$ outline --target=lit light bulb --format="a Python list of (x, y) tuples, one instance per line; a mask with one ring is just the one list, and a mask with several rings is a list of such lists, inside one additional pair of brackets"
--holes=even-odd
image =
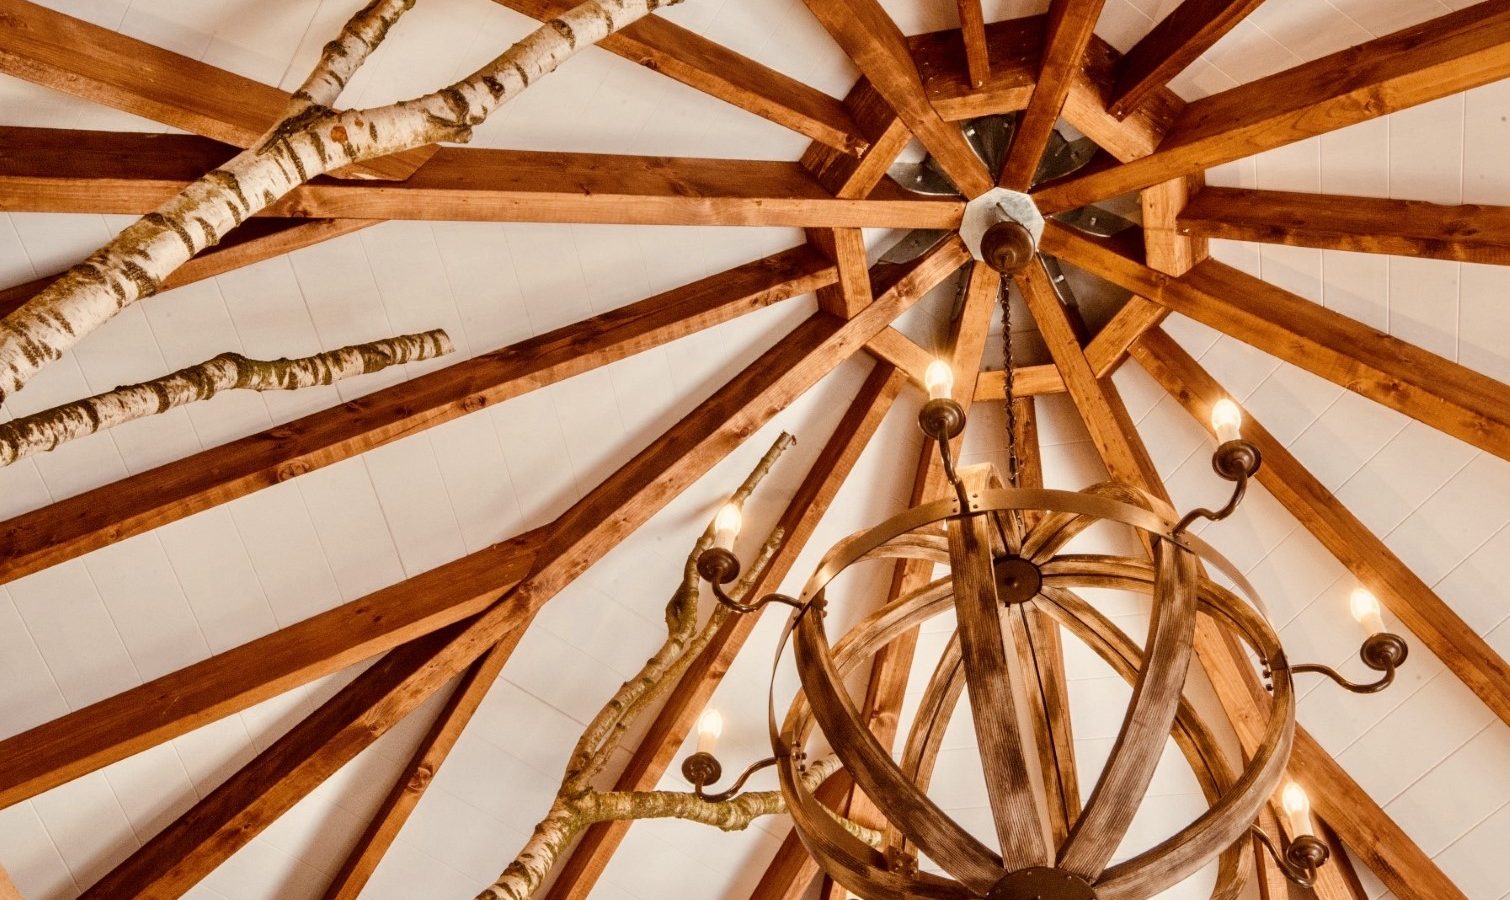
[(935, 359), (928, 366), (925, 372), (924, 380), (931, 400), (946, 399), (951, 396), (953, 388), (953, 372), (950, 364), (940, 359)]
[(737, 535), (742, 525), (742, 513), (738, 505), (732, 502), (724, 505), (717, 514), (714, 523), (714, 546), (727, 550), (732, 550)]
[(699, 719), (697, 729), (698, 734), (697, 751), (701, 753), (712, 753), (723, 730), (723, 717), (717, 709), (710, 708), (704, 711)]
[(1365, 588), (1360, 586), (1353, 590), (1350, 600), (1350, 607), (1353, 618), (1371, 635), (1383, 633), (1386, 629), (1382, 616), (1380, 603), (1375, 595)]
[(1289, 823), (1292, 841), (1302, 835), (1313, 835), (1313, 830), (1310, 813), (1310, 803), (1307, 793), (1294, 781), (1286, 783), (1282, 793), (1282, 806)]
[(1240, 439), (1240, 428), (1242, 421), (1241, 409), (1232, 400), (1223, 398), (1214, 405), (1211, 415), (1211, 422), (1219, 443), (1224, 443)]

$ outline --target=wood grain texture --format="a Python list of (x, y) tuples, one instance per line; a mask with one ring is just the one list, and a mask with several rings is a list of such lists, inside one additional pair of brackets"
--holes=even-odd
[(1510, 459), (1510, 387), (1216, 261), (1208, 259), (1177, 279), (1148, 268), (1114, 244), (1095, 241), (1051, 223), (1045, 230), (1043, 247), (1077, 266), (1197, 320), (1279, 358), (1387, 406), (1501, 458)]
[(872, 301), (866, 249), (862, 230), (858, 228), (808, 229), (807, 234), (808, 242), (812, 247), (835, 264), (838, 276), (837, 282), (818, 289), (818, 301), (820, 309), (845, 319), (851, 318)]
[(977, 196), (995, 186), (984, 164), (967, 142), (959, 128), (942, 120), (925, 97), (919, 75), (904, 36), (877, 0), (805, 0), (815, 16), (911, 131), (928, 149), (957, 188), (968, 197)]
[[(852, 156), (864, 149), (870, 142), (839, 100), (661, 17), (648, 16), (603, 39), (598, 45), (610, 52)], [(556, 18), (576, 5), (572, 0), (494, 0), (502, 5), (541, 21)]]
[(958, 9), (967, 68), (971, 85), (976, 88), (983, 86), (990, 75), (990, 62), (986, 39), (985, 25), (981, 0), (958, 0)]
[(0, 809), (292, 689), (479, 613), (530, 571), (540, 533), (530, 533), (332, 609), (70, 713), (0, 742)]
[(1020, 191), (1028, 191), (1089, 43), (1105, 0), (1050, 0), (1041, 63), (1031, 101), (1018, 121), (1012, 145), (1003, 163), (998, 182), (1001, 186)]
[(857, 155), (842, 152), (817, 142), (810, 145), (799, 161), (833, 196), (844, 199), (858, 199), (869, 195), (885, 178), (888, 170), (912, 137), (894, 109), (863, 75), (846, 96), (844, 104), (854, 118), (867, 142), (867, 147)]
[[(884, 181), (863, 200), (837, 199), (798, 163), (650, 157), (445, 147), (405, 182), (357, 183), (318, 178), (295, 189), (267, 209), (265, 215), (286, 217), (647, 224), (778, 225), (801, 227), (904, 227), (953, 228), (963, 204), (946, 198), (920, 198)], [(234, 154), (231, 148), (197, 136), (0, 128), (0, 211), (147, 213)]]
[(1142, 191), (1140, 197), (1145, 255), (1149, 267), (1170, 275), (1179, 276), (1209, 257), (1209, 242), (1206, 235), (1179, 227), (1176, 221), (1205, 187), (1204, 173), (1197, 173), (1155, 185)]
[(1185, 107), (1154, 153), (1125, 164), (1099, 167), (1050, 184), (1034, 193), (1039, 206), (1047, 215), (1142, 188), (1502, 79), (1510, 74), (1510, 0), (1486, 0), (1473, 6), (1193, 102)]
[(1110, 112), (1121, 119), (1137, 108), (1153, 93), (1164, 87), (1261, 4), (1264, 0), (1183, 0), (1129, 50), (1121, 65), (1115, 91), (1108, 106)]
[[(1368, 587), (1433, 653), (1503, 721), (1510, 722), (1510, 665), (1361, 522), (1257, 421), (1245, 413), (1242, 436), (1256, 444), (1264, 457), (1258, 480), (1362, 584)], [(1210, 407), (1227, 394), (1193, 358), (1161, 329), (1147, 333), (1132, 351), (1141, 366), (1203, 425), (1209, 424)]]
[[(249, 147), (285, 115), (290, 98), (287, 92), (25, 0), (0, 0), (0, 72), (240, 148)], [(437, 148), (430, 145), (351, 167), (340, 174), (361, 178), (402, 180), (426, 162)]]
[[(219, 244), (186, 262), (164, 280), (159, 293), (200, 281), (365, 228), (378, 223), (370, 220), (340, 219), (291, 219), (261, 218), (245, 222)], [(61, 272), (0, 290), (0, 319), (6, 316), (57, 279)]]
[[(468, 668), (382, 802), (334, 875), (323, 896), (328, 900), (355, 900), (373, 874), (412, 813), (489, 690), (498, 679), (514, 648), (515, 641), (505, 639)], [(528, 630), (526, 626), (514, 632), (521, 637)]]
[[(1087, 346), (1085, 354), (1097, 378), (1106, 378), (1121, 364), (1134, 342), (1146, 331), (1157, 326), (1170, 313), (1166, 306), (1135, 296), (1130, 298)], [(1053, 363), (1018, 367), (1013, 388), (1018, 396), (1028, 397), (1065, 392), (1064, 380)], [(976, 400), (1003, 400), (1005, 393), (1005, 375), (999, 371), (982, 372), (977, 385)]]
[(934, 357), (911, 339), (893, 327), (889, 327), (879, 333), (866, 344), (867, 351), (878, 359), (894, 366), (903, 371), (911, 382), (919, 387), (925, 387), (925, 378), (927, 366), (931, 363)]
[(1415, 201), (1210, 187), (1195, 195), (1178, 215), (1177, 233), (1202, 239), (1210, 237), (1265, 243), (1502, 265), (1510, 264), (1510, 208), (1478, 205), (1444, 205)]
[(798, 247), (428, 374), (295, 421), (185, 458), (17, 517), (0, 525), (0, 582), (10, 580), (298, 476), (516, 396), (833, 282), (834, 266), (805, 247)]
[(1041, 65), (1046, 16), (1038, 15), (989, 23), (984, 26), (989, 73), (984, 84), (975, 85), (965, 58), (959, 51), (965, 39), (959, 28), (908, 36), (908, 46), (922, 82), (925, 95), (941, 117), (948, 121), (958, 121), (995, 113), (1013, 112), (1028, 108)]

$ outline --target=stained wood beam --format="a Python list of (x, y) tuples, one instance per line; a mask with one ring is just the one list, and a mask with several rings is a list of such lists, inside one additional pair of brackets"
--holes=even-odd
[[(926, 97), (945, 120), (954, 121), (1026, 109), (1032, 98), (1041, 67), (1047, 17), (1042, 15), (989, 23), (986, 28), (991, 74), (984, 86), (973, 87), (957, 50), (961, 39), (957, 29), (910, 36), (908, 44), (923, 80)], [(1080, 63), (1072, 72), (1069, 91), (1063, 103), (1062, 116), (1116, 158), (1125, 161), (1151, 154), (1186, 103), (1168, 89), (1157, 90), (1144, 105), (1124, 120), (1111, 115), (1106, 108), (1122, 55), (1094, 33), (1089, 40)]]
[[(1423, 852), (1302, 728), (1297, 729), (1288, 771), (1291, 777), (1309, 788), (1315, 810), (1390, 888), (1407, 896), (1462, 897)], [(1032, 267), (1021, 277), (1034, 279), (1023, 292), (1067, 383), (1078, 412), (1112, 477), (1139, 487), (1168, 503), (1168, 494), (1111, 380), (1095, 380), (1083, 353), (1078, 352), (1063, 311), (1039, 267)], [(1248, 656), (1229, 630), (1217, 626), (1209, 616), (1197, 618), (1196, 654), (1246, 752), (1252, 753), (1263, 737), (1267, 695), (1257, 682)]]
[(1285, 245), (1503, 265), (1510, 264), (1510, 208), (1478, 205), (1444, 205), (1415, 201), (1224, 188), (1206, 188), (1195, 194), (1177, 217), (1177, 233), (1205, 239), (1211, 237)]
[[(1096, 377), (1102, 380), (1114, 372), (1126, 357), (1129, 349), (1146, 331), (1157, 326), (1170, 313), (1166, 307), (1135, 295), (1130, 298), (1087, 346), (1085, 354)], [(1064, 392), (1066, 386), (1058, 368), (1051, 363), (1016, 368), (1014, 391), (1017, 396), (1028, 397)], [(977, 383), (976, 400), (1003, 400), (1005, 396), (1005, 374), (1000, 371), (982, 372)]]
[(1108, 109), (1114, 116), (1124, 117), (1140, 106), (1152, 93), (1164, 87), (1261, 4), (1264, 0), (1183, 0), (1130, 49), (1122, 63)]
[[(955, 200), (920, 198), (884, 181), (863, 200), (836, 199), (798, 163), (628, 156), (445, 147), (405, 182), (372, 184), (317, 178), (293, 190), (265, 212), (275, 216), (329, 218), (824, 227), (955, 227), (963, 204)], [(235, 153), (227, 146), (197, 136), (0, 128), (0, 210), (145, 214)]]
[(1041, 63), (1031, 101), (1018, 122), (1011, 148), (1004, 161), (998, 182), (1001, 186), (1025, 192), (1030, 187), (1047, 144), (1062, 110), (1091, 39), (1092, 33), (1105, 0), (1050, 0)]
[(800, 162), (833, 196), (843, 199), (858, 199), (869, 195), (884, 179), (888, 170), (911, 138), (911, 134), (896, 113), (867, 78), (861, 77), (845, 98), (844, 104), (856, 121), (868, 144), (858, 155), (847, 154), (815, 141), (801, 156)]
[[(895, 367), (882, 363), (873, 371), (779, 521), (785, 536), (770, 568), (752, 593), (772, 590), (784, 577), (903, 385), (903, 376)], [(650, 790), (657, 784), (758, 620), (749, 615), (730, 618), (680, 680), (617, 779), (616, 790)], [(591, 826), (563, 866), (546, 900), (587, 897), (630, 827), (630, 822), (610, 822)], [(932, 253), (946, 252), (945, 263), (908, 289), (925, 292), (965, 262), (968, 255), (956, 240)], [(884, 293), (862, 314), (885, 300)]]
[[(850, 156), (857, 155), (871, 143), (843, 104), (837, 99), (661, 17), (649, 16), (628, 26), (600, 41), (598, 47), (799, 133)], [(561, 15), (576, 5), (572, 0), (494, 0), (500, 4), (543, 22)]]
[(489, 690), (497, 680), (516, 646), (527, 630), (527, 626), (513, 631), (469, 667), (413, 754), (329, 884), (323, 896), (327, 900), (356, 900), (412, 813)]
[(1501, 458), (1510, 459), (1510, 387), (1216, 261), (1208, 259), (1180, 278), (1172, 278), (1141, 264), (1125, 245), (1097, 241), (1051, 223), (1045, 230), (1043, 248), (1085, 270), (1245, 342), (1276, 357), (1354, 391)]
[(971, 85), (976, 88), (983, 87), (990, 74), (990, 64), (983, 11), (981, 0), (957, 0), (965, 58)]
[(904, 36), (877, 0), (805, 0), (810, 10), (912, 132), (933, 155), (949, 178), (963, 194), (972, 198), (994, 187), (991, 175), (957, 126), (945, 122), (928, 102)]
[(1186, 106), (1153, 154), (1124, 164), (1100, 167), (1045, 186), (1034, 194), (1039, 206), (1047, 215), (1145, 187), (1499, 80), (1510, 74), (1510, 0), (1487, 1), (1194, 102)]
[(854, 319), (845, 322), (820, 312), (803, 323), (564, 513), (550, 527), (550, 537), (540, 545), (531, 573), (481, 615), (394, 651), (150, 841), (90, 889), (89, 896), (179, 895), (219, 864), (488, 649), (530, 620), (541, 606), (711, 468), (724, 455), (862, 346), (863, 342), (918, 299), (922, 290), (962, 264), (968, 253), (957, 239), (917, 262), (907, 276)]
[[(803, 900), (808, 894), (808, 890), (821, 873), (818, 864), (806, 850), (794, 830), (789, 830), (751, 894), (749, 900)], [(853, 783), (842, 768), (821, 785), (814, 793), (815, 798), (831, 809), (839, 809)]]
[[(290, 219), (262, 218), (249, 221), (238, 227), (222, 242), (191, 259), (164, 279), (160, 292), (203, 280), (365, 228), (378, 223), (370, 220), (344, 219)], [(57, 273), (0, 290), (0, 318), (5, 317), (52, 283), (64, 273)]]
[(534, 547), (544, 535), (536, 532), (489, 548), (411, 579), (332, 609), (70, 713), (0, 742), (0, 809), (327, 675), (479, 613), (528, 573), (534, 562)]
[[(1357, 580), (1371, 590), (1465, 684), (1503, 721), (1510, 722), (1510, 666), (1446, 603), (1361, 522), (1256, 420), (1245, 414), (1243, 436), (1258, 446), (1264, 458), (1258, 479)], [(1191, 356), (1160, 328), (1145, 334), (1132, 350), (1133, 357), (1200, 422), (1209, 425), (1210, 408), (1227, 393)]]
[[(291, 98), (287, 92), (25, 0), (0, 0), (0, 72), (240, 148), (249, 147), (282, 118)], [(427, 161), (437, 148), (431, 145), (345, 168), (340, 174), (358, 178), (403, 180)]]
[(820, 309), (843, 318), (850, 318), (871, 302), (872, 296), (868, 267), (867, 253), (862, 230), (857, 228), (809, 229), (807, 233), (808, 242), (816, 250), (835, 264), (839, 276), (836, 283), (819, 288), (817, 297)]
[(836, 278), (833, 265), (806, 247), (797, 247), (379, 391), (362, 398), (193, 455), (0, 523), (0, 583), (9, 581), (465, 415), (828, 284)]
[(1182, 275), (1196, 264), (1209, 258), (1209, 242), (1205, 235), (1179, 228), (1178, 219), (1188, 209), (1191, 202), (1205, 187), (1204, 172), (1170, 180), (1143, 190), (1140, 196), (1145, 256), (1149, 266), (1163, 273), (1176, 276)]

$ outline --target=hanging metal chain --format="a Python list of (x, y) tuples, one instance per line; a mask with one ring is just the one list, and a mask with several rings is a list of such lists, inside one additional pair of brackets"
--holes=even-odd
[(1002, 336), (1004, 367), (1004, 392), (1007, 452), (1008, 456), (1008, 478), (1010, 487), (1019, 488), (1019, 472), (1020, 466), (1017, 443), (1017, 412), (1015, 404), (1015, 370), (1012, 344), (1010, 299), (1009, 295), (1010, 279), (1004, 276), (1000, 283), (998, 300), (1001, 310)]

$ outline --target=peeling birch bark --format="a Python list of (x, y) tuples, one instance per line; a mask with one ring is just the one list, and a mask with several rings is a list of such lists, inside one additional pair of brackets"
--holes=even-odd
[(290, 105), (289, 115), (255, 144), (128, 227), (0, 323), (0, 400), (20, 389), (37, 372), (130, 304), (155, 293), (165, 277), (197, 253), (219, 242), (232, 228), (281, 199), (297, 186), (327, 171), (432, 143), (469, 141), (473, 126), (577, 52), (658, 8), (681, 0), (588, 0), (532, 32), (476, 72), (445, 88), (420, 97), (373, 109), (337, 110), (329, 107), (345, 82), (414, 0), (374, 0), (347, 23)]
[(183, 405), (209, 399), (221, 391), (236, 389), (261, 391), (292, 390), (331, 383), (362, 374), (375, 373), (396, 364), (429, 359), (452, 353), (453, 345), (444, 330), (437, 330), (364, 343), (298, 359), (254, 360), (236, 353), (225, 353), (157, 379), (123, 387), (0, 425), (0, 466), (5, 466), (27, 456), (54, 449), (58, 445), (132, 420), (159, 414)]

